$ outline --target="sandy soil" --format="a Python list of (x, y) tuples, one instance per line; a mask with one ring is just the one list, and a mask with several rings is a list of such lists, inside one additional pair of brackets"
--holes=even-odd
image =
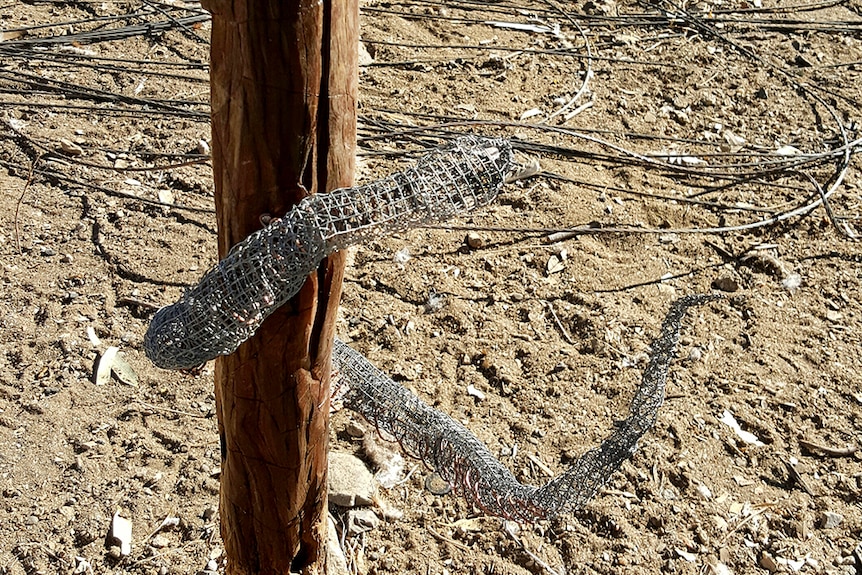
[[(509, 124), (463, 128), (515, 137), (521, 151), (539, 159), (546, 174), (507, 186), (498, 204), (457, 221), (465, 230), (420, 229), (357, 248), (345, 285), (339, 332), (384, 371), (466, 425), (525, 482), (540, 484), (599, 441), (625, 412), (668, 304), (682, 294), (724, 289), (729, 298), (697, 310), (687, 322), (657, 426), (597, 498), (580, 513), (507, 532), (501, 520), (484, 516), (453, 495), (438, 497), (425, 490), (426, 469), (410, 461), (411, 478), (382, 495), (403, 516), (343, 541), (353, 569), (358, 573), (485, 574), (565, 573), (862, 573), (862, 454), (862, 378), (862, 251), (842, 230), (857, 230), (862, 198), (857, 156), (830, 200), (837, 227), (823, 209), (773, 225), (704, 234), (683, 233), (683, 229), (741, 225), (793, 209), (817, 198), (808, 176), (784, 172), (723, 189), (720, 176), (674, 172), (779, 158), (772, 151), (823, 153), (859, 136), (862, 3), (852, 0), (799, 9), (768, 0), (688, 3), (695, 20), (662, 16), (661, 5), (608, 0), (567, 5), (580, 30), (550, 3), (364, 5), (360, 180), (395, 170), (403, 159), (390, 152), (434, 144), (430, 129), (400, 137), (398, 131), (456, 120), (488, 119)], [(152, 367), (140, 349), (152, 308), (171, 303), (215, 261), (211, 168), (205, 163), (169, 167), (206, 157), (208, 22), (110, 41), (54, 43), (38, 53), (6, 36), (0, 65), (0, 255), (0, 573), (195, 573), (224, 566), (218, 530), (219, 451), (210, 363), (197, 373), (166, 372)], [(18, 3), (0, 8), (2, 30), (37, 26), (16, 41), (82, 32), (102, 26), (92, 18), (149, 10), (146, 3), (109, 1), (102, 3)], [(118, 346), (137, 374), (138, 385), (93, 383), (95, 364), (108, 346)], [(662, 233), (597, 233), (548, 244), (541, 229), (583, 225), (659, 228)], [(117, 510), (134, 523), (131, 555), (123, 557), (104, 540)], [(355, 416), (342, 410), (332, 420), (332, 449), (366, 455), (346, 430)], [(799, 167), (828, 189), (842, 159), (840, 152), (827, 162)], [(614, 147), (533, 125), (542, 121), (610, 142)], [(579, 92), (568, 113), (592, 101), (567, 121), (548, 117)], [(751, 444), (724, 422), (726, 412), (759, 441)], [(466, 227), (478, 231), (477, 248), (465, 244)], [(535, 27), (524, 31), (492, 22), (515, 22)], [(140, 24), (142, 16), (105, 25)], [(587, 67), (585, 37), (594, 57)], [(178, 527), (158, 529), (175, 516)]]

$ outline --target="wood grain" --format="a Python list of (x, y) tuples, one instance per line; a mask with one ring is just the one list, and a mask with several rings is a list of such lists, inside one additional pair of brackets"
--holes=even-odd
[[(352, 185), (355, 153), (358, 25), (358, 1), (204, 0), (204, 6), (213, 13), (211, 65), (212, 143), (220, 256), (260, 226), (261, 214), (281, 215), (305, 195)], [(338, 253), (326, 260), (293, 300), (266, 320), (259, 332), (232, 355), (216, 360), (216, 394), (222, 450), (221, 498), (221, 529), (231, 574), (326, 573), (326, 483), (329, 394), (329, 359), (343, 272), (343, 257)]]

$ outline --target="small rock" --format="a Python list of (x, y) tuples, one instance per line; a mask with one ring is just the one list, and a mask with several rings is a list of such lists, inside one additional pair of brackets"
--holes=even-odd
[(45, 257), (50, 257), (56, 255), (56, 251), (52, 248), (45, 246), (44, 246), (40, 248), (40, 255), (44, 256)]
[(379, 526), (380, 520), (371, 509), (365, 508), (363, 509), (351, 509), (348, 513), (348, 531), (350, 535), (358, 535), (364, 532), (369, 531)]
[(404, 514), (401, 510), (391, 505), (383, 497), (378, 497), (375, 501), (384, 519), (389, 521), (402, 519)]
[(838, 322), (844, 317), (840, 312), (832, 310), (827, 310), (825, 314), (826, 319), (834, 323)]
[(451, 484), (434, 471), (427, 476), (426, 475), (425, 484), (426, 490), (433, 494), (438, 496), (445, 495), (451, 492), (452, 488)]
[(35, 515), (31, 515), (26, 518), (25, 523), (28, 525), (36, 525), (39, 523), (39, 519)]
[(63, 263), (72, 263), (73, 261), (73, 256), (69, 254), (62, 254), (60, 260)]
[(358, 54), (359, 58), (358, 60), (359, 66), (369, 66), (374, 62), (373, 58), (366, 47), (364, 43), (360, 41), (358, 45)]
[(468, 247), (472, 249), (478, 249), (482, 248), (485, 244), (484, 240), (478, 233), (474, 232), (469, 232), (466, 237), (465, 242)]
[(107, 556), (111, 559), (115, 561), (119, 561), (123, 555), (120, 547), (116, 545), (113, 545), (108, 548), (107, 552)]
[(739, 287), (738, 283), (733, 277), (729, 276), (722, 276), (713, 280), (713, 287), (719, 290), (730, 293), (738, 291)]
[(160, 534), (156, 534), (150, 541), (150, 545), (155, 548), (158, 549), (164, 548), (170, 545), (170, 540), (165, 536)]
[(72, 570), (73, 575), (93, 573), (93, 569), (91, 564), (85, 557), (75, 556), (75, 568), (73, 572)]
[(220, 483), (216, 478), (208, 477), (203, 480), (201, 487), (206, 491), (214, 495), (218, 495), (220, 490)]
[(763, 552), (761, 556), (759, 564), (763, 568), (767, 570), (771, 573), (775, 572), (780, 568), (777, 562), (768, 552)]
[(348, 435), (355, 438), (361, 438), (365, 436), (366, 431), (364, 427), (359, 423), (354, 421), (350, 421), (347, 425), (345, 429)]
[(705, 485), (701, 483), (698, 483), (696, 488), (701, 497), (705, 500), (709, 502), (712, 498), (712, 493), (710, 489)]
[(170, 205), (174, 203), (174, 198), (173, 194), (170, 190), (164, 189), (160, 189), (162, 190), (158, 190), (157, 194), (159, 202), (163, 204), (168, 204)]
[(63, 138), (59, 139), (60, 150), (66, 154), (72, 156), (80, 156), (84, 153), (81, 147), (70, 140)]
[(109, 539), (113, 540), (119, 544), (120, 552), (122, 556), (128, 556), (131, 552), (132, 528), (131, 521), (119, 515), (119, 513), (115, 513), (112, 519), (110, 531), (109, 535)]
[(209, 560), (206, 566), (206, 570), (210, 571), (217, 572), (218, 568), (218, 562), (214, 560)]
[(329, 486), (329, 499), (331, 503), (344, 507), (353, 507), (361, 505), (372, 505), (376, 489), (374, 477), (361, 460), (349, 453), (332, 452), (329, 456), (328, 480)]
[(117, 169), (125, 169), (129, 167), (129, 162), (125, 159), (121, 158), (117, 158), (114, 163), (114, 168)]
[(829, 529), (834, 528), (841, 524), (844, 520), (844, 516), (838, 513), (828, 511), (822, 513), (820, 524), (821, 528), (825, 529)]
[(698, 556), (694, 554), (679, 548), (675, 548), (675, 551), (679, 557), (691, 563), (696, 563)]
[(721, 134), (726, 144), (721, 146), (721, 149), (731, 152), (736, 153), (745, 145), (746, 141), (744, 137), (737, 135), (729, 129), (725, 129)]
[[(392, 370), (393, 375), (396, 375), (407, 381), (413, 381), (417, 379), (419, 375), (417, 371), (413, 366), (409, 365), (403, 365), (399, 363), (394, 366)], [(399, 378), (393, 378), (397, 381)]]
[(471, 384), (468, 384), (467, 388), (466, 388), (468, 395), (475, 397), (479, 401), (483, 401), (486, 397), (485, 393), (480, 390)]
[(205, 508), (201, 514), (201, 518), (205, 521), (209, 521), (217, 515), (218, 511), (216, 507), (211, 505)]

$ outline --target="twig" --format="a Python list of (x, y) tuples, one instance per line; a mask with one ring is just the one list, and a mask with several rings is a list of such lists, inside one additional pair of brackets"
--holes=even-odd
[(16, 245), (19, 255), (23, 253), (22, 252), (20, 241), (19, 218), (19, 212), (24, 198), (29, 188), (33, 178), (35, 167), (41, 158), (41, 155), (37, 155), (35, 159), (31, 162), (27, 178), (21, 194), (17, 201), (14, 216), (14, 224)]
[(137, 403), (141, 406), (148, 409), (181, 415), (189, 417), (205, 419), (209, 418), (209, 415), (203, 414), (198, 414), (174, 409), (170, 408), (161, 407), (138, 400)]
[(590, 108), (594, 105), (594, 100), (589, 100), (574, 110), (565, 115), (564, 121), (568, 121), (584, 111)]
[(531, 454), (527, 454), (527, 458), (544, 472), (547, 476), (552, 477), (556, 475), (554, 471), (537, 457)]
[(582, 233), (580, 231), (570, 230), (571, 231), (556, 232), (552, 233), (545, 237), (544, 242), (550, 244), (552, 244), (567, 240), (576, 237)]
[(471, 548), (463, 544), (441, 534), (437, 532), (430, 526), (426, 528), (429, 533), (433, 536), (439, 540), (450, 544), (464, 551), (471, 552)]
[[(36, 172), (44, 177), (72, 184), (81, 187), (99, 191), (112, 196), (119, 197), (149, 205), (177, 210), (183, 210), (196, 213), (213, 214), (215, 209), (207, 208), (201, 208), (179, 204), (171, 204), (136, 196), (133, 194), (110, 188), (86, 181), (67, 176), (58, 171), (45, 169), (41, 169)], [(14, 165), (6, 161), (0, 160), (0, 166), (9, 167), (14, 167)]]
[(846, 237), (851, 237), (851, 235), (847, 233), (847, 230), (839, 224), (833, 212), (827, 195), (820, 183), (809, 173), (793, 170), (793, 173), (796, 173), (808, 179), (816, 189), (821, 200), (824, 209), (830, 222), (837, 231)]
[(117, 300), (116, 305), (136, 306), (141, 307), (155, 311), (159, 310), (161, 306), (147, 301), (132, 297), (122, 297)]
[(720, 539), (718, 545), (723, 546), (735, 532), (739, 531), (742, 527), (757, 517), (761, 515), (766, 511), (776, 506), (776, 503), (765, 503), (757, 506), (754, 511), (753, 511), (736, 524), (733, 527), (724, 537)]
[(816, 497), (817, 495), (808, 484), (807, 482), (798, 471), (793, 463), (788, 460), (784, 462), (788, 469), (791, 476), (794, 480), (808, 495), (812, 497)]
[(541, 567), (551, 575), (565, 575), (565, 570), (559, 572), (552, 568), (551, 566), (528, 549), (525, 545), (517, 536), (514, 532), (512, 527), (513, 523), (509, 521), (504, 521), (504, 530), (522, 549), (535, 563)]
[(541, 300), (548, 308), (558, 328), (561, 332), (564, 338), (569, 344), (574, 345), (575, 343), (562, 324), (553, 307), (550, 301), (545, 300)]
[(851, 457), (861, 450), (857, 445), (849, 445), (843, 448), (822, 445), (807, 440), (801, 439), (797, 441), (801, 447), (813, 452), (819, 452), (829, 457)]
[(735, 261), (738, 257), (733, 254), (726, 249), (719, 245), (707, 239), (704, 243), (710, 247), (714, 250), (726, 261)]
[(566, 122), (572, 117), (592, 105), (592, 100), (580, 106), (573, 112), (566, 114), (569, 108), (575, 104), (588, 89), (589, 82), (593, 75), (592, 63), (593, 55), (591, 46), (588, 35), (579, 22), (553, 0), (545, 0), (545, 3), (558, 12), (572, 24), (578, 31), (584, 43), (586, 54), (584, 76), (583, 82), (575, 95), (564, 105), (549, 116), (545, 121), (545, 124), (560, 115), (565, 114), (564, 119)]

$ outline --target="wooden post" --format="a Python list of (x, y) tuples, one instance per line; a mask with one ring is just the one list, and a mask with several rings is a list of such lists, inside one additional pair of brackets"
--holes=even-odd
[[(356, 94), (358, 78), (358, 0), (204, 0), (204, 6), (213, 13), (211, 59), (212, 147), (220, 255), (259, 227), (262, 214), (279, 216), (307, 194), (352, 185), (356, 131)], [(266, 320), (256, 336), (216, 364), (216, 395), (222, 451), (220, 511), (222, 532), (230, 574), (287, 574), (292, 571), (311, 574), (326, 573), (327, 469), (330, 352), (343, 272), (343, 258), (338, 253), (327, 260), (291, 302)]]

